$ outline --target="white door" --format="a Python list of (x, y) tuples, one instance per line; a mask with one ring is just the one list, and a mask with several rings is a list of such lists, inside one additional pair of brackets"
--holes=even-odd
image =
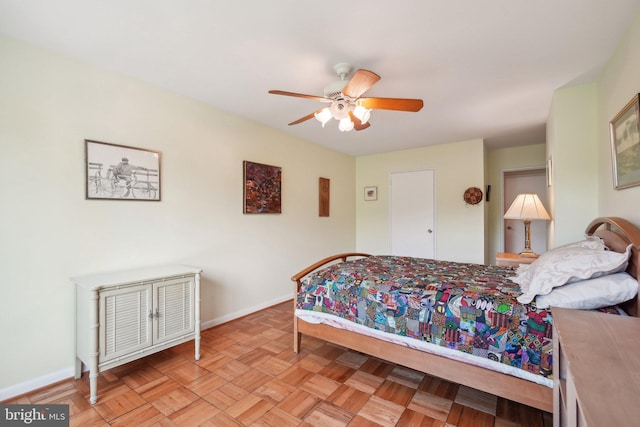
[(391, 237), (391, 252), (394, 255), (435, 259), (434, 199), (434, 170), (420, 170), (392, 173), (390, 179), (390, 197)]
[[(507, 211), (518, 194), (525, 193), (536, 193), (542, 202), (548, 212), (549, 206), (547, 202), (546, 177), (544, 169), (528, 171), (508, 172), (504, 173), (504, 198), (503, 215)], [(504, 219), (504, 252), (519, 253), (524, 249), (525, 242), (524, 225), (523, 220), (510, 220)], [(535, 253), (540, 254), (546, 252), (547, 244), (547, 221), (536, 220), (531, 222), (531, 248)]]

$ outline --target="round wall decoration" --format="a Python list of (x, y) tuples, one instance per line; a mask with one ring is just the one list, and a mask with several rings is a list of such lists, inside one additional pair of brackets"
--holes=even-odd
[(465, 190), (463, 198), (466, 203), (473, 205), (478, 204), (481, 200), (482, 202), (483, 194), (482, 190), (476, 187), (469, 187), (469, 188)]

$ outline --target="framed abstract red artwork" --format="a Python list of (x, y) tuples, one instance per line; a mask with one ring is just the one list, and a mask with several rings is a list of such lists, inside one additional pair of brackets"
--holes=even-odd
[(247, 161), (243, 161), (243, 183), (244, 188), (243, 193), (243, 214), (281, 213), (281, 186), (282, 172), (281, 167), (273, 166)]

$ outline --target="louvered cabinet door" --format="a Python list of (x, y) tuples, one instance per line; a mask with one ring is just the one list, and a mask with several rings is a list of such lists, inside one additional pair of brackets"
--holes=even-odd
[(113, 359), (127, 355), (152, 345), (152, 323), (153, 317), (152, 302), (152, 287), (148, 284), (124, 287), (119, 289), (107, 290), (100, 293), (100, 314), (99, 359), (101, 365)]
[(194, 290), (195, 282), (193, 277), (188, 277), (164, 281), (153, 285), (154, 298), (154, 323), (153, 327), (154, 335), (154, 344), (175, 339), (194, 332)]

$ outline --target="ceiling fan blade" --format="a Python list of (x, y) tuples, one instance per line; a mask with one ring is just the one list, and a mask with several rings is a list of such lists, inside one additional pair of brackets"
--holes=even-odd
[(356, 117), (351, 110), (350, 112), (349, 110), (349, 116), (354, 124), (354, 129), (357, 131), (363, 130), (369, 128), (367, 127), (371, 127), (369, 122), (362, 124), (361, 120)]
[(367, 91), (371, 87), (381, 79), (381, 77), (375, 73), (371, 71), (359, 68), (350, 80), (342, 90), (343, 95), (347, 96), (354, 99), (359, 97)]
[(387, 98), (360, 98), (356, 103), (366, 108), (375, 109), (394, 110), (416, 112), (420, 110), (423, 106), (423, 100), (419, 99), (388, 98)]
[(323, 110), (321, 109), (320, 109), (307, 115), (303, 117), (288, 124), (289, 126), (298, 124), (308, 120), (315, 117), (313, 116)]
[(316, 100), (322, 102), (331, 102), (331, 100), (324, 97), (296, 93), (278, 90), (269, 90), (268, 92), (271, 94), (283, 95), (288, 96), (297, 97)]

